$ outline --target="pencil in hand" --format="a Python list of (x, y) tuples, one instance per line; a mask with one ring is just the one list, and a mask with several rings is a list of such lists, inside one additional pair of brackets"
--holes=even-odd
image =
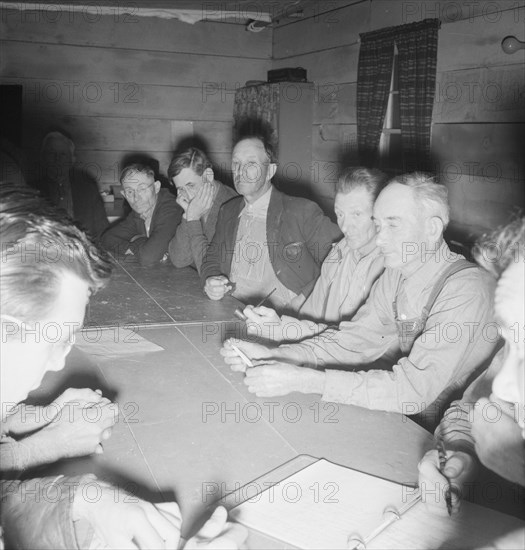
[[(247, 321), (247, 318), (245, 314), (239, 308), (235, 308), (234, 315), (238, 317), (239, 319), (243, 321)], [(269, 293), (253, 307), (258, 307), (262, 305), (277, 289), (277, 287), (276, 287)]]
[(447, 486), (445, 492), (445, 497), (448, 515), (451, 516), (452, 514), (452, 497), (453, 489), (450, 482), (449, 478), (445, 475), (444, 471), (446, 466), (447, 458), (445, 446), (443, 439), (439, 438), (437, 442), (437, 447), (439, 462), (439, 469), (441, 473), (447, 481)]
[(254, 367), (254, 365), (250, 358), (235, 345), (230, 343), (230, 344), (232, 348), (242, 360), (248, 368), (249, 367)]

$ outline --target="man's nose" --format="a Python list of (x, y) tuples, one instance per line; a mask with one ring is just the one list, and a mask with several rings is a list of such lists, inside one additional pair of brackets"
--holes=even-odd
[(377, 246), (381, 246), (385, 244), (385, 238), (384, 231), (380, 229), (377, 229), (376, 236), (376, 240), (375, 238), (376, 244)]
[(352, 225), (347, 219), (343, 219), (341, 222), (341, 228), (344, 234), (347, 231), (352, 228)]

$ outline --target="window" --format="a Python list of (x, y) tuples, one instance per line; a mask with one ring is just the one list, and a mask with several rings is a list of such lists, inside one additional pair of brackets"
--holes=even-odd
[(387, 109), (381, 134), (379, 146), (380, 162), (381, 168), (385, 171), (393, 173), (402, 173), (402, 153), (399, 92), (399, 59), (397, 47), (394, 45), (394, 51), (392, 72)]

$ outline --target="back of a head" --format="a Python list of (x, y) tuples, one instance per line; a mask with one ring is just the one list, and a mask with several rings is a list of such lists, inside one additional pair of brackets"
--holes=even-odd
[(371, 169), (363, 167), (346, 167), (340, 174), (336, 186), (336, 193), (347, 194), (354, 190), (361, 189), (365, 189), (370, 195), (373, 203), (388, 180), (388, 175), (377, 169)]
[(480, 238), (476, 243), (473, 250), (473, 255), (478, 264), (491, 273), (497, 278), (513, 263), (520, 261), (525, 261), (525, 217), (522, 215), (517, 217), (507, 224), (496, 229)]
[(191, 147), (176, 154), (169, 165), (168, 172), (168, 177), (170, 181), (180, 173), (184, 168), (189, 168), (199, 176), (201, 176), (207, 168), (212, 168), (212, 164), (204, 152), (196, 147)]
[(443, 224), (443, 229), (447, 228), (450, 218), (450, 210), (448, 202), (448, 189), (443, 185), (435, 182), (433, 177), (419, 172), (416, 172), (395, 177), (389, 182), (388, 186), (395, 183), (407, 186), (412, 190), (415, 203), (418, 208), (418, 212), (428, 218), (432, 217), (436, 217), (440, 218)]
[(30, 322), (42, 318), (51, 307), (58, 293), (63, 274), (71, 273), (87, 283), (91, 291), (95, 292), (106, 283), (111, 273), (111, 264), (107, 255), (95, 246), (86, 235), (70, 220), (50, 205), (33, 190), (7, 184), (0, 187), (0, 238), (1, 250), (0, 295), (1, 313), (15, 317), (22, 321)]

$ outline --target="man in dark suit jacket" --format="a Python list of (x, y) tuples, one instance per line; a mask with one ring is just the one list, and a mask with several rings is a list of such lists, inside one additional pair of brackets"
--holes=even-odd
[(98, 240), (103, 232), (109, 225), (104, 206), (96, 181), (87, 173), (74, 166), (75, 160), (75, 146), (72, 140), (60, 131), (52, 131), (45, 136), (41, 148), (41, 173), (37, 181), (32, 184), (36, 188), (56, 206), (67, 212), (70, 217), (76, 221), (93, 237)]
[(154, 171), (148, 166), (140, 164), (132, 164), (123, 169), (120, 179), (124, 194), (133, 211), (124, 219), (107, 230), (102, 237), (101, 244), (108, 250), (120, 256), (125, 255), (135, 255), (142, 266), (151, 266), (167, 259), (169, 242), (173, 237), (181, 220), (183, 211), (176, 201), (175, 197), (166, 189), (161, 189), (161, 183), (155, 180)]
[(262, 136), (248, 136), (238, 141), (233, 150), (232, 167), (235, 188), (241, 196), (232, 199), (223, 205), (220, 211), (215, 234), (206, 254), (201, 270), (205, 293), (213, 300), (219, 300), (235, 285), (234, 296), (246, 302), (257, 301), (275, 288), (269, 303), (276, 308), (297, 308), (310, 293), (320, 272), (320, 265), (330, 250), (332, 243), (342, 237), (339, 228), (326, 217), (317, 204), (309, 200), (287, 196), (273, 187), (271, 181), (276, 169), (271, 148)]

